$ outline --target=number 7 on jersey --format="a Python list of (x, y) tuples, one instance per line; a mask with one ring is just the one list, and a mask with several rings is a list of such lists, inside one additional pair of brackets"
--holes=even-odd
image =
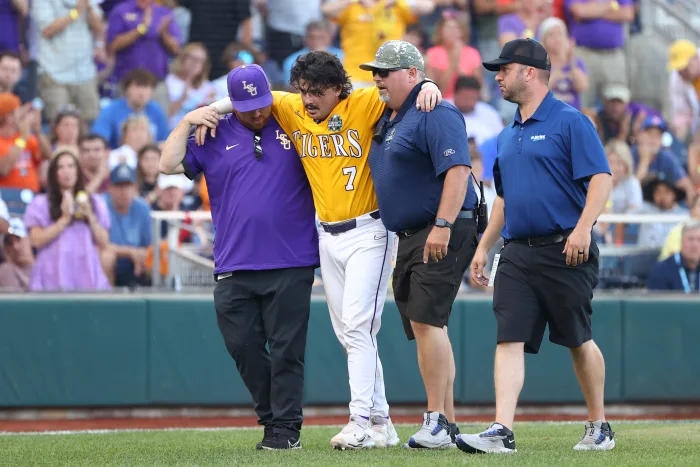
[(350, 191), (354, 190), (354, 182), (356, 175), (357, 169), (356, 171), (356, 166), (352, 166), (348, 167), (344, 167), (342, 171), (344, 175), (349, 176), (348, 182), (347, 183), (345, 187), (346, 191)]

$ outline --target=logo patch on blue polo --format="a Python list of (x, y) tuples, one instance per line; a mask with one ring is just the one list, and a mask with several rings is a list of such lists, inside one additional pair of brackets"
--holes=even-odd
[(455, 151), (452, 149), (448, 149), (444, 151), (443, 155), (446, 157), (448, 157), (455, 154)]
[(531, 136), (531, 141), (541, 141), (545, 140), (545, 135), (535, 135)]

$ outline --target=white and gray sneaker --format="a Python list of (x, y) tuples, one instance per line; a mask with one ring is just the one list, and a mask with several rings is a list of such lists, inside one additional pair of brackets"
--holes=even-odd
[(407, 448), (444, 449), (450, 448), (453, 444), (450, 435), (450, 431), (448, 422), (445, 416), (437, 412), (426, 412), (424, 415), (424, 421), (419, 431), (412, 436), (407, 443), (401, 447)]
[(384, 417), (379, 415), (375, 415), (370, 418), (373, 434), (374, 441), (377, 448), (393, 447), (399, 444), (400, 440), (391, 420), (389, 417)]
[(513, 453), (517, 452), (513, 432), (499, 423), (494, 423), (486, 430), (477, 434), (458, 434), (455, 440), (457, 447), (464, 452), (472, 454), (481, 453)]
[(609, 424), (600, 420), (587, 423), (583, 437), (580, 442), (575, 445), (573, 449), (576, 451), (588, 451), (611, 450), (615, 447), (614, 434)]
[(375, 443), (373, 437), (374, 433), (369, 420), (355, 415), (351, 416), (348, 424), (335, 436), (331, 439), (330, 443), (333, 448), (339, 450), (356, 450), (375, 447)]

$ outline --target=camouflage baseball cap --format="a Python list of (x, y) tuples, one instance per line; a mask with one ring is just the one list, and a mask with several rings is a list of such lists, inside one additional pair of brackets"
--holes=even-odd
[(424, 71), (424, 61), (422, 55), (415, 46), (408, 42), (400, 40), (391, 40), (386, 42), (377, 50), (374, 61), (360, 65), (361, 70), (370, 71), (374, 69), (407, 69), (414, 66), (417, 70)]

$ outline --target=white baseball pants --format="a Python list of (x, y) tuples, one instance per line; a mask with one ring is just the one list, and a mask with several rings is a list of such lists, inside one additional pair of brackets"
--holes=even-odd
[(382, 367), (377, 348), (377, 335), (381, 326), (381, 319), (389, 281), (393, 269), (392, 256), (394, 249), (394, 234), (386, 230), (380, 219), (374, 220), (367, 214), (356, 218), (359, 226), (351, 230), (335, 235), (328, 233), (319, 225), (321, 274), (334, 332), (347, 353), (351, 400), (349, 406), (350, 414), (368, 417), (374, 415), (389, 416), (389, 408), (386, 398)]

